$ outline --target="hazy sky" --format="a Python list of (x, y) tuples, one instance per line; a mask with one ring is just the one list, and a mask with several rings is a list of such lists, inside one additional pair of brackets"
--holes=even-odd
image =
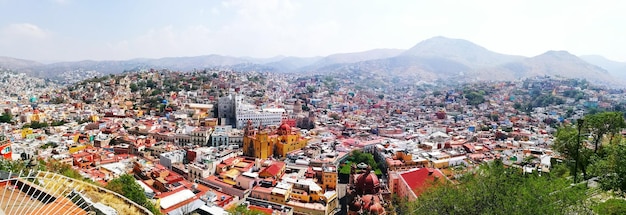
[(96, 60), (115, 60), (145, 57), (150, 58), (215, 54), (234, 56), (269, 57), (278, 55), (301, 56), (320, 56), (336, 53), (363, 51), (376, 48), (409, 48), (421, 41), (436, 36), (466, 39), (497, 52), (530, 56), (538, 55), (548, 50), (567, 50), (576, 55), (598, 54), (614, 60), (626, 61), (626, 1), (577, 1), (573, 0), (509, 1), (428, 1), (424, 0), (388, 1), (343, 0), (335, 1), (314, 0), (306, 1), (272, 0), (199, 1), (115, 0), (94, 1), (62, 0), (0, 0), (0, 55), (48, 62), (91, 59)]

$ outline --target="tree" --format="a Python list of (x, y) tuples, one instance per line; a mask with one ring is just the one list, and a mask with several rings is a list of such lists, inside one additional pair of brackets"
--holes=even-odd
[(136, 203), (142, 205), (147, 202), (147, 197), (145, 196), (143, 188), (138, 184), (133, 176), (128, 174), (124, 174), (119, 177), (108, 182), (106, 188), (110, 190), (120, 194), (126, 197)]
[(475, 106), (481, 104), (485, 102), (484, 96), (484, 92), (472, 91), (465, 95), (465, 97), (468, 101), (467, 100), (468, 104)]
[(594, 210), (597, 214), (612, 215), (619, 215), (626, 214), (626, 200), (620, 199), (611, 199), (599, 204)]
[(603, 153), (606, 156), (602, 158), (598, 157), (595, 161), (590, 167), (591, 172), (598, 176), (599, 178), (600, 187), (606, 190), (612, 190), (622, 194), (626, 193), (626, 158), (626, 142), (621, 141), (617, 144), (609, 145), (603, 148)]
[(584, 141), (579, 144), (578, 140), (580, 139), (578, 128), (570, 125), (566, 125), (558, 128), (555, 136), (554, 149), (560, 153), (568, 162), (567, 163), (573, 173), (577, 172), (579, 169), (583, 173), (583, 177), (586, 178), (587, 176), (587, 168), (591, 161), (594, 154), (592, 150), (587, 147), (584, 147)]
[(609, 135), (609, 143), (611, 142), (614, 136), (624, 128), (626, 128), (626, 122), (624, 121), (623, 114), (619, 112), (603, 112), (595, 114), (587, 115), (584, 117), (585, 123), (589, 132), (593, 135), (593, 142), (595, 147), (594, 152), (596, 154), (600, 146), (601, 141), (605, 135)]
[(11, 122), (13, 117), (9, 113), (5, 112), (0, 116), (0, 123), (9, 123)]
[(133, 83), (132, 82), (129, 86), (129, 87), (131, 91), (131, 92), (135, 92), (139, 89), (137, 84)]
[(586, 186), (570, 186), (571, 181), (566, 178), (560, 178), (547, 175), (542, 176), (523, 174), (519, 168), (505, 167), (500, 160), (482, 165), (473, 173), (469, 173), (461, 177), (460, 184), (444, 183), (433, 187), (421, 194), (417, 200), (410, 204), (411, 210), (408, 214), (580, 214), (589, 214), (591, 205), (587, 200)]

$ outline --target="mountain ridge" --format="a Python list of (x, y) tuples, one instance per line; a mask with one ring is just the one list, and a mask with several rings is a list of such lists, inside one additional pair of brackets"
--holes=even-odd
[(153, 58), (139, 58), (117, 61), (95, 61), (91, 60), (45, 64), (34, 61), (4, 57), (0, 57), (0, 67), (7, 68), (45, 78), (53, 78), (58, 74), (70, 71), (75, 72), (93, 71), (103, 74), (113, 74), (131, 70), (139, 70), (152, 68), (188, 71), (195, 69), (216, 68), (230, 68), (243, 71), (296, 72), (335, 72), (347, 70), (381, 72), (392, 75), (416, 77), (428, 81), (449, 79), (470, 80), (506, 80), (545, 75), (590, 79), (595, 82), (621, 85), (626, 79), (626, 71), (618, 82), (614, 77), (616, 73), (606, 69), (607, 65), (597, 65), (600, 61), (589, 62), (565, 51), (548, 51), (540, 55), (529, 57), (501, 54), (490, 50), (467, 40), (438, 36), (421, 41), (408, 49), (374, 49), (360, 52), (342, 53), (319, 57), (309, 57), (277, 56), (269, 58), (234, 57), (214, 54), (198, 56)]

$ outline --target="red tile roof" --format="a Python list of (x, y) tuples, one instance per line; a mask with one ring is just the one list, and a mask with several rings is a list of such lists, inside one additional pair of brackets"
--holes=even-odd
[(269, 166), (263, 169), (259, 174), (261, 175), (266, 174), (276, 177), (281, 173), (281, 171), (285, 165), (285, 163), (281, 162), (274, 162)]
[(446, 178), (439, 170), (430, 168), (420, 168), (420, 169), (408, 171), (400, 174), (403, 179), (408, 185), (414, 193), (418, 196), (427, 188), (432, 186), (432, 183), (437, 177), (440, 183), (442, 180), (446, 180)]

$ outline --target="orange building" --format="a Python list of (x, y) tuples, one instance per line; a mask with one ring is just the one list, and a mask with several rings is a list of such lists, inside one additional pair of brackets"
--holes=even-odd
[(263, 128), (255, 129), (252, 126), (252, 122), (249, 120), (245, 128), (245, 132), (243, 140), (243, 147), (244, 155), (257, 158), (264, 159), (271, 158), (269, 157), (281, 158), (285, 157), (289, 152), (301, 149), (306, 146), (308, 141), (301, 136), (300, 132), (291, 128), (287, 123), (283, 123), (280, 127), (273, 131), (269, 131)]

